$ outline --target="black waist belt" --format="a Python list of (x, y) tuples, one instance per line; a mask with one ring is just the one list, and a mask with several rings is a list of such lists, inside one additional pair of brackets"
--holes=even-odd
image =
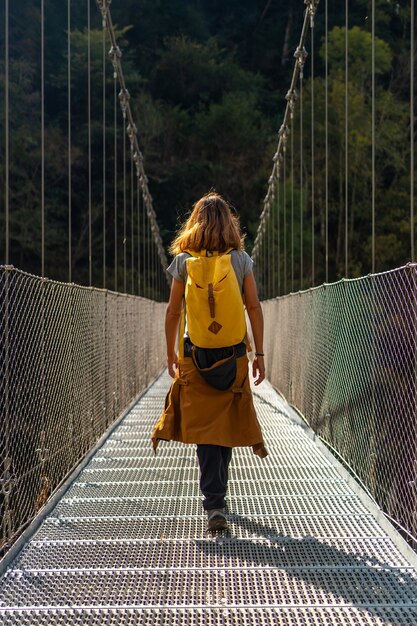
[(226, 391), (232, 388), (236, 378), (237, 372), (237, 358), (244, 355), (246, 351), (246, 345), (244, 341), (239, 344), (227, 347), (209, 349), (192, 346), (191, 353), (192, 360), (197, 370), (206, 383), (220, 391)]
[[(205, 349), (209, 352), (213, 354), (213, 362), (224, 358), (224, 351), (229, 351), (231, 348), (214, 348), (212, 349)], [(246, 343), (247, 342), (243, 341), (238, 344), (230, 347), (235, 348), (235, 357), (238, 358), (245, 355), (247, 351)], [(193, 345), (189, 337), (185, 337), (184, 342), (184, 357), (192, 357), (192, 351)]]

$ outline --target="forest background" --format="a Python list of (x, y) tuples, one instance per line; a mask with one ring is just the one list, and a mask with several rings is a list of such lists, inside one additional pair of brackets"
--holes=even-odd
[[(110, 8), (123, 55), (122, 62), (163, 242), (168, 245), (181, 221), (201, 194), (215, 188), (239, 211), (249, 253), (255, 236), (284, 110), (303, 18), (303, 0), (114, 0)], [(376, 271), (382, 271), (408, 262), (410, 255), (410, 1), (376, 0)], [(41, 203), (40, 0), (10, 3), (10, 245), (12, 265), (40, 275)], [(301, 166), (299, 104), (294, 121), (293, 177), (287, 167), (286, 207), (280, 207), (280, 232), (274, 234), (274, 255), (280, 255), (279, 271), (293, 271), (280, 283), (294, 290), (311, 283), (311, 191), (314, 186), (314, 244), (316, 252), (315, 284), (325, 281), (325, 208), (324, 2), (320, 2), (314, 31), (315, 53), (314, 88), (314, 173), (311, 164), (311, 79), (309, 59), (304, 72), (303, 131), (304, 158)], [(45, 0), (45, 206), (46, 210), (45, 265), (47, 277), (67, 281), (68, 213), (67, 4)], [(371, 270), (371, 1), (349, 1), (348, 147), (349, 277), (361, 276)], [(71, 145), (72, 281), (88, 285), (87, 74), (86, 3), (71, 3)], [(341, 1), (329, 0), (329, 129), (329, 281), (345, 276), (344, 254), (345, 168), (345, 14)], [(92, 151), (93, 284), (101, 286), (103, 234), (102, 166), (102, 20), (95, 3), (91, 1)], [(115, 131), (113, 124), (113, 70), (109, 58), (106, 71), (107, 113), (106, 159), (108, 224), (114, 219), (112, 202), (123, 204), (123, 189), (120, 183), (115, 198), (112, 186), (115, 155), (121, 181), (121, 118)], [(5, 115), (4, 106), (4, 25), (2, 21), (0, 119), (0, 204), (1, 260), (4, 256)], [(114, 284), (115, 243), (107, 236), (108, 288)], [(300, 239), (303, 245), (304, 277), (299, 278)], [(123, 244), (133, 251), (133, 241), (119, 242), (118, 259), (122, 258)], [(291, 243), (285, 247), (277, 242), (285, 236)], [(304, 188), (300, 195), (300, 166)], [(114, 153), (114, 132), (119, 142)]]

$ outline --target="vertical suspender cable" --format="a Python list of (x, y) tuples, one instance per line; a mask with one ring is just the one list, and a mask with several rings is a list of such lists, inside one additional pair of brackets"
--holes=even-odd
[(264, 288), (263, 293), (263, 298), (266, 299), (268, 298), (268, 217), (265, 211), (262, 242), (263, 258), (263, 284)]
[(143, 279), (142, 282), (142, 286), (143, 296), (145, 297), (147, 296), (146, 289), (147, 287), (145, 277), (146, 279), (146, 257), (147, 243), (146, 220), (146, 209), (144, 196), (142, 196), (142, 262), (142, 275)]
[(117, 74), (115, 69), (114, 71), (114, 288), (117, 293), (118, 289), (118, 228), (117, 230), (118, 222), (117, 190)]
[(124, 293), (127, 293), (127, 226), (127, 191), (126, 187), (127, 183), (126, 168), (126, 118), (124, 113), (123, 118), (123, 251), (124, 273)]
[(375, 164), (375, 143), (376, 139), (375, 130), (375, 53), (375, 0), (372, 0), (371, 30), (372, 34), (371, 47), (371, 99), (372, 103), (371, 116), (371, 177), (372, 186), (371, 207), (372, 214), (371, 217), (372, 222), (371, 227), (371, 243), (372, 257), (371, 261), (372, 273), (375, 273), (375, 197), (376, 193)]
[(41, 0), (41, 275), (43, 279), (45, 276), (45, 108), (44, 104), (45, 100), (45, 65), (44, 28), (44, 0)]
[(149, 280), (150, 298), (154, 301), (153, 285), (154, 286), (153, 263), (153, 237), (152, 226), (150, 220), (148, 220), (149, 245)]
[(140, 218), (141, 214), (140, 207), (140, 185), (139, 176), (137, 176), (137, 236), (137, 250), (138, 268), (137, 273), (138, 271), (138, 295), (143, 295), (141, 287), (142, 283), (141, 278), (141, 244), (140, 239), (141, 223)]
[[(376, 193), (375, 144), (376, 140), (375, 125), (375, 104), (376, 92), (375, 69), (375, 0), (372, 0), (371, 7), (371, 183), (372, 187), (371, 196), (371, 273), (375, 274), (375, 238), (376, 228), (375, 217)], [(379, 322), (371, 321), (371, 336), (372, 342), (371, 357), (372, 361), (370, 365), (371, 369), (371, 412), (373, 424), (375, 422), (375, 368), (376, 345), (375, 336), (375, 328)], [(372, 313), (371, 320), (377, 320), (375, 304), (375, 281), (371, 280)], [(375, 433), (370, 435), (374, 437)]]
[[(92, 155), (91, 117), (91, 7), (90, 0), (87, 0), (87, 117), (88, 135), (87, 139), (88, 147), (88, 256), (89, 278), (89, 286), (92, 287), (92, 165), (91, 161)], [(90, 416), (92, 425), (93, 423), (94, 372), (92, 367), (90, 367)]]
[[(10, 394), (9, 339), (9, 271), (6, 271), (5, 278), (4, 334), (4, 414), (3, 475), (4, 482), (3, 486), (4, 498), (3, 507), (4, 511), (3, 520), (3, 540), (6, 544), (12, 535), (10, 496), (10, 472), (11, 468), (10, 451)], [(9, 202), (9, 167), (10, 163), (9, 148), (9, 0), (5, 0), (5, 188), (5, 265), (9, 265), (10, 257), (10, 225)]]
[[(148, 276), (148, 297), (152, 299), (152, 235), (151, 231), (149, 215), (147, 215), (147, 263), (146, 272)], [(147, 210), (148, 212), (148, 207)]]
[(303, 132), (303, 70), (301, 67), (300, 74), (300, 290), (304, 289), (303, 288), (303, 194)]
[(153, 291), (153, 299), (156, 299), (156, 288), (157, 280), (156, 276), (157, 264), (157, 253), (156, 244), (154, 236), (154, 233), (153, 224), (151, 228), (153, 246), (152, 249), (152, 263)]
[(277, 237), (278, 241), (277, 248), (277, 257), (278, 261), (277, 278), (277, 287), (278, 291), (276, 295), (281, 296), (281, 228), (280, 219), (281, 197), (280, 187), (281, 179), (281, 165), (278, 160), (278, 170), (277, 193)]
[(286, 187), (287, 183), (286, 166), (287, 157), (286, 138), (283, 149), (283, 233), (284, 255), (283, 261), (284, 277), (284, 294), (287, 295), (287, 200)]
[(268, 267), (268, 280), (269, 298), (273, 297), (273, 287), (272, 264), (272, 258), (274, 253), (273, 246), (273, 196), (271, 196), (269, 207), (268, 221), (269, 239)]
[(134, 269), (135, 251), (134, 240), (135, 242), (134, 215), (134, 181), (133, 158), (133, 150), (131, 147), (130, 170), (130, 194), (131, 216), (131, 293), (134, 294)]
[(348, 170), (349, 166), (348, 133), (349, 129), (348, 118), (349, 109), (348, 96), (348, 81), (349, 77), (348, 66), (349, 46), (348, 41), (348, 25), (349, 27), (348, 18), (348, 0), (345, 0), (345, 277), (348, 278), (348, 263), (349, 241), (349, 215), (348, 192)]
[(264, 299), (263, 288), (263, 243), (261, 238), (259, 245), (258, 255), (259, 259), (258, 266), (259, 277), (258, 278), (259, 285), (260, 299)]
[(261, 299), (264, 299), (264, 250), (263, 235), (260, 242), (260, 252), (259, 257), (260, 263), (259, 262), (260, 283), (259, 283), (261, 295)]
[(9, 130), (9, 0), (5, 0), (5, 264), (8, 265), (10, 261), (10, 213), (9, 202), (10, 198), (9, 193), (9, 185), (10, 181), (9, 174), (10, 161)]
[[(41, 24), (41, 274), (43, 280), (45, 278), (45, 105), (45, 46), (44, 17), (45, 19), (44, 0), (41, 0), (41, 14), (40, 18)], [(46, 380), (45, 371), (45, 281), (42, 280), (41, 285), (41, 352), (40, 367), (41, 397), (41, 416), (42, 424), (40, 436), (41, 436), (41, 460), (40, 477), (45, 485), (46, 477), (45, 464), (46, 456), (44, 451), (46, 444), (44, 439), (46, 430), (45, 415)]]
[(162, 294), (163, 288), (163, 282), (162, 268), (162, 264), (158, 264), (159, 271), (158, 272), (158, 301), (163, 301), (163, 292)]
[(328, 123), (328, 42), (328, 0), (325, 0), (325, 280), (327, 284), (329, 281), (329, 230), (328, 224), (329, 218), (329, 148)]
[(103, 240), (103, 268), (102, 272), (103, 276), (103, 288), (106, 289), (106, 210), (106, 23), (103, 18), (102, 47), (102, 74), (103, 78), (102, 93), (102, 107), (103, 127), (102, 131), (103, 155), (102, 153), (103, 161), (103, 169), (102, 173), (103, 183), (103, 189), (102, 193), (103, 199), (103, 216), (102, 220), (103, 230), (102, 236)]
[(88, 242), (89, 272), (89, 285), (92, 286), (92, 165), (91, 161), (92, 157), (91, 122), (91, 11), (90, 0), (87, 0), (87, 55), (88, 77), (87, 87), (88, 89), (88, 101), (87, 105), (88, 109), (88, 232), (89, 232), (88, 236), (89, 244)]
[(271, 217), (272, 243), (272, 256), (270, 260), (271, 266), (271, 287), (272, 291), (271, 295), (272, 297), (276, 296), (275, 280), (276, 266), (276, 232), (275, 222), (276, 204), (276, 183), (275, 178), (273, 182), (273, 187), (274, 193), (272, 194)]
[(269, 225), (269, 212), (265, 213), (266, 223), (266, 233), (264, 238), (265, 250), (265, 287), (266, 299), (268, 299), (270, 295), (269, 290), (269, 263), (267, 262), (271, 257), (270, 235), (271, 236)]
[(290, 162), (291, 184), (291, 291), (294, 292), (294, 132), (293, 113), (291, 112), (290, 132), (291, 136), (291, 157)]
[(315, 106), (314, 99), (315, 95), (314, 84), (314, 23), (312, 20), (311, 25), (311, 105), (311, 261), (312, 265), (311, 272), (311, 280), (313, 287), (315, 284), (315, 161), (314, 163), (315, 155), (315, 128), (314, 124)]
[(159, 258), (158, 248), (156, 251), (156, 265), (157, 269), (158, 285), (158, 301), (162, 301), (161, 293), (162, 291), (162, 281), (161, 283), (162, 274), (161, 276), (162, 264), (157, 260), (161, 260)]
[(72, 283), (72, 166), (71, 161), (72, 155), (71, 142), (72, 144), (71, 125), (71, 44), (71, 0), (67, 0), (67, 25), (68, 29), (67, 40), (67, 55), (68, 53), (67, 66), (68, 92), (67, 91), (68, 125), (68, 281)]
[[(67, 51), (68, 57), (67, 61), (68, 75), (68, 171), (68, 260), (69, 274), (68, 282), (72, 284), (72, 165), (71, 161), (72, 157), (71, 108), (71, 0), (67, 0), (67, 26), (68, 30), (67, 37)], [(70, 341), (70, 378), (71, 382), (70, 403), (70, 407), (74, 407), (75, 391), (75, 370), (74, 347), (75, 330), (74, 327), (74, 314), (75, 310), (74, 299), (74, 290), (72, 286), (70, 290), (70, 303), (69, 307), (70, 317), (69, 333)]]
[(415, 37), (414, 33), (415, 17), (415, 13), (414, 0), (411, 0), (411, 13), (410, 50), (410, 226), (411, 248), (411, 261), (415, 262), (415, 255), (414, 210), (414, 117), (414, 69)]
[(268, 220), (267, 213), (265, 213), (265, 231), (262, 242), (263, 243), (264, 261), (264, 299), (268, 299), (268, 276), (267, 272), (268, 262)]
[(155, 242), (154, 249), (155, 269), (155, 293), (154, 300), (159, 301), (159, 276), (158, 257), (157, 248)]
[(272, 258), (274, 254), (273, 239), (273, 223), (274, 219), (273, 212), (273, 195), (271, 192), (271, 196), (269, 208), (269, 244), (268, 267), (268, 271), (269, 297), (273, 297), (273, 283), (272, 262)]

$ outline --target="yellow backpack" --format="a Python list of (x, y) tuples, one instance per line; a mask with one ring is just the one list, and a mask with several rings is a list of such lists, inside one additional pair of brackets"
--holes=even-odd
[(243, 341), (246, 336), (246, 322), (242, 295), (234, 269), (231, 262), (231, 249), (224, 253), (213, 252), (209, 257), (205, 250), (198, 252), (186, 250), (192, 256), (185, 261), (188, 275), (185, 290), (185, 308), (189, 335), (192, 343), (201, 348), (219, 348), (235, 345)]

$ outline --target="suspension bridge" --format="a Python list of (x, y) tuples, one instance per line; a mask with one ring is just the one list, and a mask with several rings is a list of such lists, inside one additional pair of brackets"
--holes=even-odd
[[(13, 229), (26, 227), (19, 209), (19, 157), (12, 139), (25, 126), (19, 111), (10, 27), (14, 7), (4, 0), (4, 78), (3, 181), (4, 265), (0, 266), (0, 412), (0, 510), (1, 514), (0, 617), (1, 624), (182, 625), (372, 625), (411, 626), (417, 623), (416, 527), (417, 271), (414, 255), (414, 2), (406, 6), (410, 33), (407, 162), (409, 218), (401, 229), (409, 244), (408, 264), (377, 274), (377, 61), (376, 2), (370, 2), (371, 241), (369, 275), (353, 278), (350, 236), (352, 222), (349, 138), (349, 5), (337, 8), (344, 31), (343, 124), (345, 143), (339, 190), (341, 201), (339, 255), (345, 278), (329, 283), (333, 265), (329, 235), (331, 152), (328, 58), (317, 68), (316, 25), (320, 19), (326, 52), (329, 39), (328, 18), (330, 0), (300, 2), (303, 21), (272, 168), (252, 252), (265, 318), (266, 365), (269, 379), (253, 392), (269, 455), (263, 462), (244, 448), (234, 451), (229, 490), (229, 535), (207, 537), (198, 488), (198, 468), (193, 448), (178, 444), (162, 444), (155, 457), (149, 439), (170, 385), (165, 365), (164, 316), (168, 290), (167, 261), (140, 146), (140, 134), (124, 72), (122, 55), (108, 0), (86, 3), (84, 18), (85, 62), (79, 63), (81, 31), (73, 27), (77, 12), (68, 0), (65, 29), (67, 101), (58, 103), (66, 113), (66, 190), (68, 247), (57, 255), (67, 269), (67, 282), (49, 277), (58, 269), (48, 266), (52, 190), (63, 185), (52, 177), (55, 134), (49, 129), (45, 106), (48, 65), (45, 61), (45, 2), (40, 0), (40, 110), (36, 174), (40, 244), (38, 276), (18, 266), (13, 247)], [(313, 77), (323, 69), (325, 133), (321, 137), (311, 122), (307, 150), (305, 118), (317, 112)], [(323, 249), (315, 248), (316, 207), (315, 168), (322, 169), (324, 178)], [(85, 128), (75, 128), (72, 114), (80, 99), (79, 65), (85, 78)], [(84, 272), (75, 273), (82, 244), (88, 261)], [(74, 188), (74, 169), (84, 172), (85, 189)], [(324, 140), (324, 161), (316, 161), (315, 145)], [(299, 246), (295, 245), (296, 206), (300, 206)], [(84, 222), (77, 225), (75, 205), (84, 206)], [(307, 231), (302, 227), (308, 203), (311, 209)], [(311, 257), (307, 260), (302, 238), (310, 241)], [(101, 158), (93, 157), (95, 143), (100, 145)], [(310, 61), (308, 87), (304, 75)]]

